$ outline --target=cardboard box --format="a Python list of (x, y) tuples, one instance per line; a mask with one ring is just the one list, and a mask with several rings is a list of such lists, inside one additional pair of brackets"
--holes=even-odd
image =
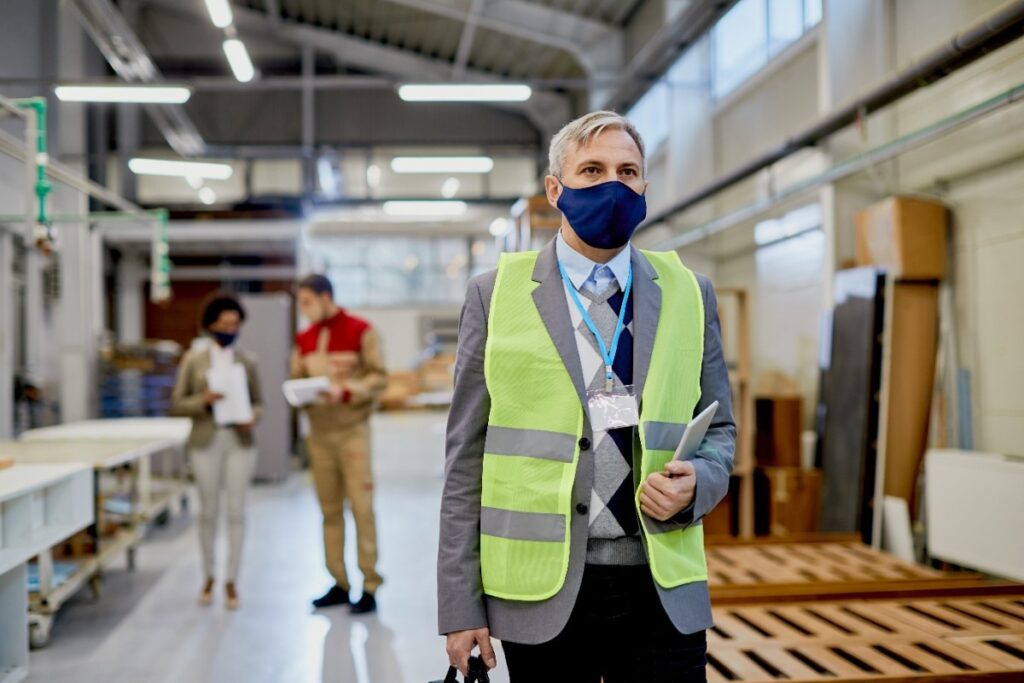
[(736, 502), (738, 498), (738, 485), (739, 481), (737, 477), (730, 477), (730, 486), (724, 498), (702, 519), (703, 531), (706, 539), (710, 537), (733, 537), (738, 535), (738, 514), (736, 510)]
[(892, 197), (856, 213), (855, 220), (857, 233), (856, 248), (856, 262), (858, 266), (874, 265), (885, 269), (900, 279), (940, 279), (944, 277), (946, 266), (946, 235), (948, 220), (947, 208), (941, 203), (933, 200), (905, 197)]
[(755, 454), (757, 463), (763, 466), (800, 467), (802, 420), (802, 399), (798, 396), (757, 396), (755, 400), (755, 419), (756, 425)]
[(407, 408), (406, 401), (420, 391), (420, 383), (418, 373), (409, 371), (398, 371), (389, 373), (387, 385), (379, 401), (381, 410), (398, 410)]
[(821, 494), (821, 471), (816, 469), (811, 470), (792, 467), (761, 467), (755, 473), (755, 534), (761, 535), (784, 536), (818, 531)]
[(888, 390), (885, 443), (885, 467), (884, 494), (907, 500), (913, 519), (918, 509), (916, 498), (917, 482), (927, 446), (935, 370), (938, 330), (938, 285), (933, 283), (915, 283), (899, 282), (893, 286), (891, 344), (884, 388)]
[(452, 391), (454, 384), (454, 370), (455, 356), (450, 354), (442, 354), (423, 362), (419, 370), (419, 379), (422, 390), (428, 392)]

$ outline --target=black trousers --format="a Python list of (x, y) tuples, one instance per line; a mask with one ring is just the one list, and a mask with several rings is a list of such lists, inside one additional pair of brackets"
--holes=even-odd
[(506, 641), (502, 643), (512, 683), (640, 683), (704, 683), (706, 679), (706, 635), (703, 631), (688, 635), (680, 634), (666, 615), (658, 597), (649, 569), (645, 566), (611, 566), (587, 565), (576, 604), (565, 629), (551, 641), (536, 645), (528, 645)]

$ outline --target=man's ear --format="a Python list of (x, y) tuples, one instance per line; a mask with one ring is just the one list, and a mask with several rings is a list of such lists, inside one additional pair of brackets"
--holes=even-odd
[(555, 176), (549, 174), (544, 178), (546, 196), (551, 207), (557, 209), (557, 203), (562, 190), (562, 185)]

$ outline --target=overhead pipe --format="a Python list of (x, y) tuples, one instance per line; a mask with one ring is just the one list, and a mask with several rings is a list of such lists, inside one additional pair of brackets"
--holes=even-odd
[(864, 117), (897, 101), (909, 94), (934, 83), (996, 50), (1024, 36), (1024, 0), (1019, 0), (954, 37), (944, 46), (932, 52), (912, 66), (872, 90), (867, 94), (826, 117), (801, 133), (794, 136), (772, 150), (722, 176), (687, 196), (645, 222), (637, 230), (643, 230), (664, 222), (709, 198), (802, 149), (813, 146)]
[(778, 205), (892, 159), (991, 114), (1024, 101), (1024, 82), (995, 96), (934, 123), (836, 164), (824, 172), (797, 182), (749, 205), (703, 224), (676, 234), (656, 246), (663, 250), (674, 250), (682, 248), (762, 215)]

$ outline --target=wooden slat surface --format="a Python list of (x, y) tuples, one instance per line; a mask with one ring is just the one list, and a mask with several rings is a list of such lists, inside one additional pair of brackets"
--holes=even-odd
[(1024, 586), (1014, 595), (982, 595), (961, 597), (817, 602), (715, 607), (715, 627), (708, 632), (709, 680), (754, 683), (769, 681), (864, 681), (894, 683), (905, 681), (951, 681), (979, 679), (1001, 681), (1024, 681)]
[(725, 583), (733, 586), (749, 584), (814, 582), (827, 581), (862, 581), (941, 578), (943, 573), (929, 568), (909, 563), (887, 554), (853, 543), (819, 543), (815, 544), (787, 544), (711, 547), (707, 548), (711, 587)]
[(847, 599), (857, 597), (901, 597), (917, 592), (923, 595), (961, 587), (978, 587), (987, 584), (983, 576), (967, 572), (944, 572), (908, 562), (853, 541), (844, 540), (835, 542), (751, 543), (708, 546), (706, 550), (710, 592), (716, 604), (733, 604), (782, 599)]

